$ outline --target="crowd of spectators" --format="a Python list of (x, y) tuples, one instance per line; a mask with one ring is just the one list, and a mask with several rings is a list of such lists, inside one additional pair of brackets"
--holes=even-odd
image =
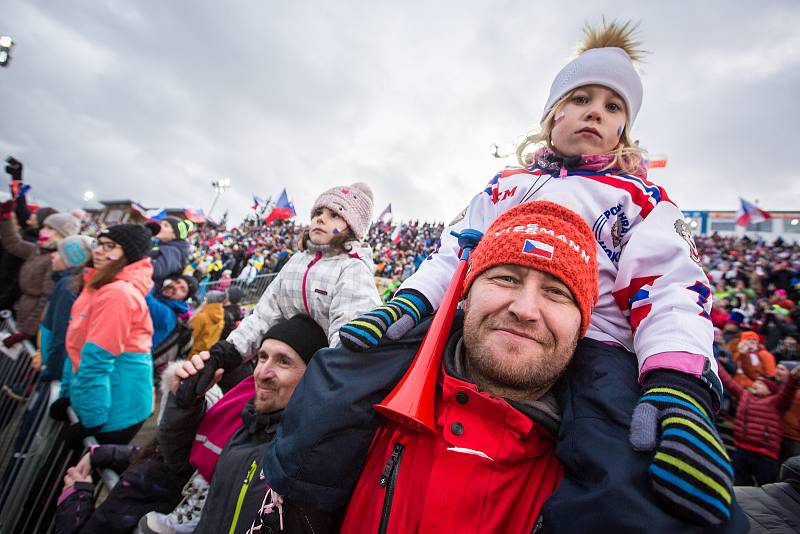
[(698, 236), (696, 243), (710, 282), (713, 300), (710, 316), (715, 332), (714, 350), (727, 396), (720, 416), (734, 419), (734, 441), (737, 451), (734, 464), (737, 485), (761, 485), (776, 480), (781, 460), (800, 454), (800, 393), (788, 375), (800, 362), (798, 347), (800, 312), (800, 246), (779, 239), (770, 244), (746, 238), (712, 236)]
[[(299, 249), (299, 240), (307, 226), (291, 221), (281, 221), (271, 225), (243, 225), (227, 230), (212, 228), (198, 232), (193, 242), (194, 251), (190, 266), (191, 271), (216, 282), (228, 271), (227, 276), (245, 282), (258, 275), (278, 272), (291, 253)], [(373, 224), (365, 240), (373, 250), (373, 259), (376, 265), (375, 276), (402, 281), (409, 277), (434, 250), (444, 227), (442, 223), (421, 222), (416, 220), (395, 224)]]
[[(160, 362), (206, 351), (242, 321), (241, 297), (263, 275), (278, 273), (297, 250), (307, 226), (289, 219), (266, 225), (249, 221), (231, 228), (194, 224), (174, 217), (147, 223), (149, 232), (139, 225), (107, 226), (79, 209), (67, 214), (48, 207), (33, 209), (27, 205), (20, 172), (13, 191), (14, 199), (0, 205), (0, 267), (2, 308), (15, 309), (19, 331), (5, 334), (0, 349), (5, 359), (13, 356), (22, 340), (39, 343), (41, 349), (32, 371), (41, 373), (37, 387), (3, 384), (5, 395), (18, 401), (46, 391), (42, 386), (56, 379), (72, 385), (73, 396), (86, 387), (65, 342), (71, 306), (82, 293), (82, 269), (101, 248), (111, 262), (114, 250), (124, 253), (118, 272), (108, 275), (117, 277), (136, 271), (142, 280), (140, 293), (130, 297), (145, 305), (153, 327), (152, 343), (152, 358), (158, 371)], [(715, 329), (714, 352), (726, 392), (719, 418), (732, 423), (736, 485), (762, 485), (776, 481), (781, 461), (800, 454), (800, 393), (791, 373), (800, 363), (800, 245), (779, 240), (770, 242), (714, 235), (695, 238), (698, 254), (709, 280), (708, 294), (699, 293), (699, 298), (714, 302), (707, 314)], [(444, 224), (410, 220), (395, 224), (373, 223), (364, 240), (372, 250), (376, 279), (385, 279), (384, 301), (435, 252)], [(112, 401), (100, 415), (73, 399), (72, 405), (84, 421), (68, 426), (63, 439), (78, 451), (83, 438), (93, 433), (116, 445), (127, 445), (140, 428), (146, 415), (152, 412), (149, 381), (136, 380), (143, 385), (134, 414), (127, 418)], [(89, 324), (84, 347), (72, 347), (85, 357), (88, 345), (92, 350), (108, 340)], [(87, 478), (80, 464), (67, 477), (74, 487)], [(63, 391), (53, 416), (63, 418), (70, 394)], [(232, 390), (253, 367), (221, 384), (224, 391)], [(107, 284), (95, 273), (84, 281), (93, 291)], [(109, 413), (125, 421), (111, 426)], [(91, 304), (84, 302), (88, 316), (91, 321)], [(152, 264), (152, 272), (142, 269), (143, 263)], [(20, 429), (27, 431), (30, 425), (24, 421)], [(98, 361), (107, 356), (101, 348)]]

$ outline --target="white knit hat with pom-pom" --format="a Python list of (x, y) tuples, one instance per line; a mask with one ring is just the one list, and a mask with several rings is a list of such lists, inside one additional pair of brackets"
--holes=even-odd
[(338, 214), (342, 217), (353, 232), (358, 240), (363, 240), (370, 226), (373, 210), (373, 195), (369, 186), (361, 182), (346, 186), (336, 186), (322, 193), (316, 200), (311, 210), (311, 216), (319, 207), (326, 207)]
[(628, 118), (628, 126), (632, 126), (641, 107), (643, 95), (643, 89), (641, 80), (630, 58), (623, 49), (614, 47), (607, 47), (587, 50), (569, 63), (559, 72), (552, 84), (549, 97), (542, 116), (542, 122), (554, 105), (561, 97), (576, 88), (588, 85), (600, 85), (615, 91), (624, 101), (626, 105)]
[(632, 127), (641, 107), (643, 95), (643, 85), (634, 65), (646, 52), (639, 48), (641, 43), (636, 39), (637, 25), (630, 22), (606, 22), (605, 18), (599, 27), (585, 26), (585, 37), (580, 47), (580, 54), (563, 68), (555, 78), (551, 86), (550, 94), (544, 108), (541, 121), (545, 120), (550, 111), (559, 99), (574, 89), (588, 85), (601, 85), (614, 91), (624, 100), (626, 107), (628, 128)]

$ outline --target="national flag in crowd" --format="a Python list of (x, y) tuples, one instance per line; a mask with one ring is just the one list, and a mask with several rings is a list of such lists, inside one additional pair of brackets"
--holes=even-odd
[(395, 228), (391, 235), (391, 240), (393, 244), (397, 244), (400, 242), (401, 238), (400, 234), (401, 232), (401, 226), (398, 224)]
[(160, 221), (164, 220), (167, 216), (166, 209), (146, 209), (138, 203), (134, 202), (131, 205), (132, 209), (148, 220), (151, 221)]
[(185, 217), (190, 221), (197, 224), (202, 224), (206, 222), (206, 217), (202, 209), (193, 209), (187, 208), (184, 213)]
[(392, 211), (391, 203), (389, 203), (385, 209), (380, 213), (375, 222), (382, 223), (386, 223), (391, 222), (393, 216)]
[(253, 195), (253, 204), (251, 208), (254, 210), (258, 210), (258, 208), (265, 205), (266, 204), (264, 200), (259, 197), (255, 195)]
[(286, 220), (295, 216), (296, 214), (293, 203), (288, 200), (286, 189), (285, 188), (282, 192), (275, 205), (265, 220), (265, 224), (269, 224), (276, 220), (281, 219)]
[(735, 223), (738, 226), (746, 227), (750, 224), (759, 223), (771, 218), (771, 215), (754, 204), (740, 197), (740, 206), (737, 212)]
[(667, 156), (662, 154), (655, 155), (650, 159), (645, 159), (645, 164), (647, 169), (661, 168), (665, 168), (667, 165)]

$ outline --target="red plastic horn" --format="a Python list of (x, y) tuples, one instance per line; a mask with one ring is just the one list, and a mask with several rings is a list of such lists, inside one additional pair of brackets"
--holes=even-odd
[(435, 432), (434, 408), (436, 385), (445, 346), (447, 342), (457, 306), (460, 300), (468, 264), (469, 253), (476, 246), (482, 235), (478, 230), (468, 229), (459, 234), (453, 233), (458, 238), (461, 249), (459, 262), (449, 286), (413, 361), (403, 378), (388, 396), (380, 403), (375, 405), (376, 411), (389, 419), (418, 431)]

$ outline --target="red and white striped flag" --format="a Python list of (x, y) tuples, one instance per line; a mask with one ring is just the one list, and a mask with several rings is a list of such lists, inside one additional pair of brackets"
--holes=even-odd
[(646, 166), (648, 169), (661, 168), (665, 168), (667, 165), (667, 156), (663, 154), (658, 154), (646, 161)]

